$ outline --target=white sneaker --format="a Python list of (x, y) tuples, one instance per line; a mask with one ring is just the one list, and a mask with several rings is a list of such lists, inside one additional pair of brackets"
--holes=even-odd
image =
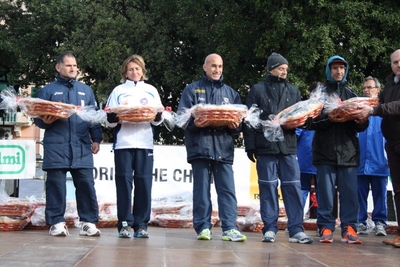
[(92, 223), (86, 222), (81, 222), (80, 235), (83, 236), (100, 236), (101, 233), (99, 229), (97, 229), (96, 225)]
[(53, 236), (68, 236), (69, 234), (68, 229), (65, 223), (66, 222), (59, 222), (59, 223), (52, 225), (49, 230), (49, 234)]

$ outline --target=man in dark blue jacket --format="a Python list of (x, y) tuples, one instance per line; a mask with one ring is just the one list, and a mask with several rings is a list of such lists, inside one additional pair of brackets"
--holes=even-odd
[[(240, 133), (241, 123), (230, 122), (227, 127), (210, 127), (210, 121), (198, 118), (191, 117), (185, 129), (185, 142), (187, 154), (187, 161), (191, 164), (193, 173), (193, 225), (199, 240), (210, 240), (212, 236), (211, 228), (212, 228), (211, 220), (212, 206), (210, 192), (211, 182), (215, 184), (218, 200), (218, 210), (223, 232), (222, 241), (246, 241), (246, 236), (241, 234), (236, 227), (237, 211), (237, 203), (232, 165), (234, 156), (234, 140), (233, 135)], [(220, 55), (211, 54), (206, 57), (203, 67), (204, 72), (201, 80), (192, 83), (186, 86), (182, 94), (178, 108), (178, 112), (184, 112), (196, 105), (203, 104), (223, 105), (236, 104), (242, 104), (240, 96), (234, 89), (223, 83), (223, 61)]]
[[(279, 179), (281, 182), (281, 187), (285, 209), (288, 217), (289, 242), (308, 244), (312, 243), (313, 239), (304, 233), (303, 222), (303, 217), (304, 213), (302, 201), (300, 181), (300, 172), (299, 165), (296, 158), (297, 144), (295, 129), (283, 129), (284, 140), (275, 142), (267, 140), (261, 127), (257, 129), (245, 126), (244, 136), (245, 148), (249, 159), (254, 162), (257, 158), (256, 167), (258, 176), (258, 180), (260, 200), (260, 213), (264, 226), (262, 230), (263, 234), (262, 242), (274, 242), (278, 229), (277, 222), (279, 214), (279, 204), (278, 191)], [(270, 115), (278, 114), (281, 111), (301, 101), (301, 97), (299, 89), (287, 81), (288, 61), (282, 56), (276, 53), (272, 53), (267, 60), (267, 68), (268, 74), (265, 80), (252, 86), (246, 100), (246, 104), (249, 108), (256, 104), (262, 111), (259, 118), (263, 121), (269, 120)]]
[[(71, 173), (76, 191), (77, 210), (81, 224), (80, 235), (89, 236), (99, 236), (100, 232), (95, 225), (98, 221), (98, 204), (94, 184), (93, 169), (94, 165), (92, 153), (98, 153), (102, 139), (102, 127), (98, 124), (92, 125), (75, 114), (66, 119), (61, 119), (57, 116), (49, 115), (41, 116), (34, 119), (35, 124), (40, 128), (45, 129), (43, 143), (44, 149), (43, 170), (47, 172), (46, 187), (46, 204), (45, 215), (46, 223), (51, 226), (49, 232), (52, 236), (64, 236), (69, 235), (64, 216), (66, 205), (66, 172)], [(55, 67), (57, 71), (56, 80), (43, 88), (39, 92), (38, 97), (45, 100), (83, 106), (97, 106), (92, 89), (88, 86), (76, 80), (77, 74), (77, 65), (75, 57), (70, 53), (65, 53), (58, 56)]]

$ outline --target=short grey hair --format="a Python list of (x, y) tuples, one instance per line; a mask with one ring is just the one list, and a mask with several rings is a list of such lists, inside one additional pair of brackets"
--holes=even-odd
[(370, 80), (374, 81), (376, 87), (381, 88), (381, 85), (378, 79), (374, 77), (370, 76), (369, 76), (364, 79), (364, 83)]

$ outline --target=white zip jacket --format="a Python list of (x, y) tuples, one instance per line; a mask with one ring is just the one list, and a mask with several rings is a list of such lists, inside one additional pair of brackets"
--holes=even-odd
[[(155, 87), (142, 81), (136, 82), (128, 80), (123, 84), (119, 85), (113, 89), (108, 99), (107, 104), (108, 107), (115, 107), (123, 105), (135, 106), (142, 105), (146, 105), (163, 108), (159, 94)], [(156, 126), (162, 123), (162, 120), (158, 122), (141, 122), (137, 123), (133, 122), (120, 122), (121, 128), (115, 132), (114, 149), (125, 149), (129, 148), (144, 149), (153, 149), (154, 146), (153, 141), (153, 131), (151, 125), (152, 124)], [(119, 123), (110, 123), (106, 122), (107, 127), (115, 128)]]

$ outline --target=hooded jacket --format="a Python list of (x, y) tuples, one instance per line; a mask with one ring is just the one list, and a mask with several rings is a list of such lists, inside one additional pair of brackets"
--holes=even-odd
[[(252, 86), (248, 95), (246, 102), (247, 107), (251, 108), (255, 103), (261, 111), (260, 118), (262, 121), (269, 120), (269, 115), (273, 114), (275, 115), (286, 108), (293, 105), (301, 100), (301, 95), (299, 89), (295, 86), (291, 84), (285, 79), (270, 75), (268, 75), (265, 80)], [(245, 148), (246, 152), (253, 151), (258, 155), (261, 154), (277, 154), (281, 153), (286, 154), (296, 154), (297, 150), (297, 138), (295, 133), (295, 129), (283, 129), (284, 139), (283, 141), (275, 142), (268, 141), (265, 137), (262, 127), (255, 129), (244, 124), (244, 134)]]
[(395, 84), (394, 79), (394, 74), (392, 73), (391, 75), (387, 76), (385, 85), (384, 90), (381, 91), (379, 97), (380, 101), (380, 105), (374, 109), (374, 115), (383, 117), (381, 127), (383, 136), (384, 136), (390, 146), (399, 145), (400, 143), (400, 83)]
[[(187, 154), (187, 160), (190, 164), (192, 160), (199, 159), (206, 159), (226, 163), (233, 164), (234, 154), (234, 140), (233, 136), (241, 131), (241, 125), (236, 129), (229, 129), (227, 126), (221, 129), (210, 127), (199, 128), (195, 126), (193, 117), (191, 117), (185, 130), (185, 143)], [(223, 83), (223, 76), (217, 81), (211, 80), (203, 73), (201, 80), (192, 83), (186, 86), (181, 97), (178, 108), (178, 113), (183, 112), (198, 104), (211, 104), (215, 105), (234, 104), (242, 104), (240, 96), (234, 89)]]
[[(94, 168), (93, 157), (91, 147), (92, 142), (96, 142), (100, 143), (102, 140), (102, 129), (99, 123), (93, 125), (74, 114), (67, 119), (63, 120), (60, 119), (50, 124), (46, 124), (40, 118), (34, 118), (35, 124), (40, 128), (45, 129), (43, 143), (44, 149), (43, 170), (52, 169), (63, 169)], [(92, 89), (88, 86), (74, 79), (66, 79), (57, 74), (56, 80), (40, 90), (38, 94), (38, 98), (50, 101), (59, 102), (82, 106), (97, 106)]]
[[(360, 154), (359, 143), (357, 133), (365, 130), (369, 124), (368, 120), (362, 124), (358, 124), (354, 121), (340, 122), (342, 123), (333, 122), (328, 119), (328, 115), (324, 108), (323, 109), (320, 115), (316, 118), (312, 120), (312, 124), (308, 125), (308, 129), (315, 130), (315, 133), (312, 146), (313, 160), (313, 165), (324, 165), (347, 166), (358, 166), (360, 161)], [(328, 61), (326, 67), (326, 76), (327, 78), (325, 92), (329, 97), (336, 93), (342, 101), (358, 96), (355, 92), (350, 89), (347, 85), (348, 64), (341, 56), (333, 56)], [(330, 64), (335, 60), (340, 60), (346, 62), (347, 67), (342, 81), (337, 82), (332, 78), (330, 70)]]

